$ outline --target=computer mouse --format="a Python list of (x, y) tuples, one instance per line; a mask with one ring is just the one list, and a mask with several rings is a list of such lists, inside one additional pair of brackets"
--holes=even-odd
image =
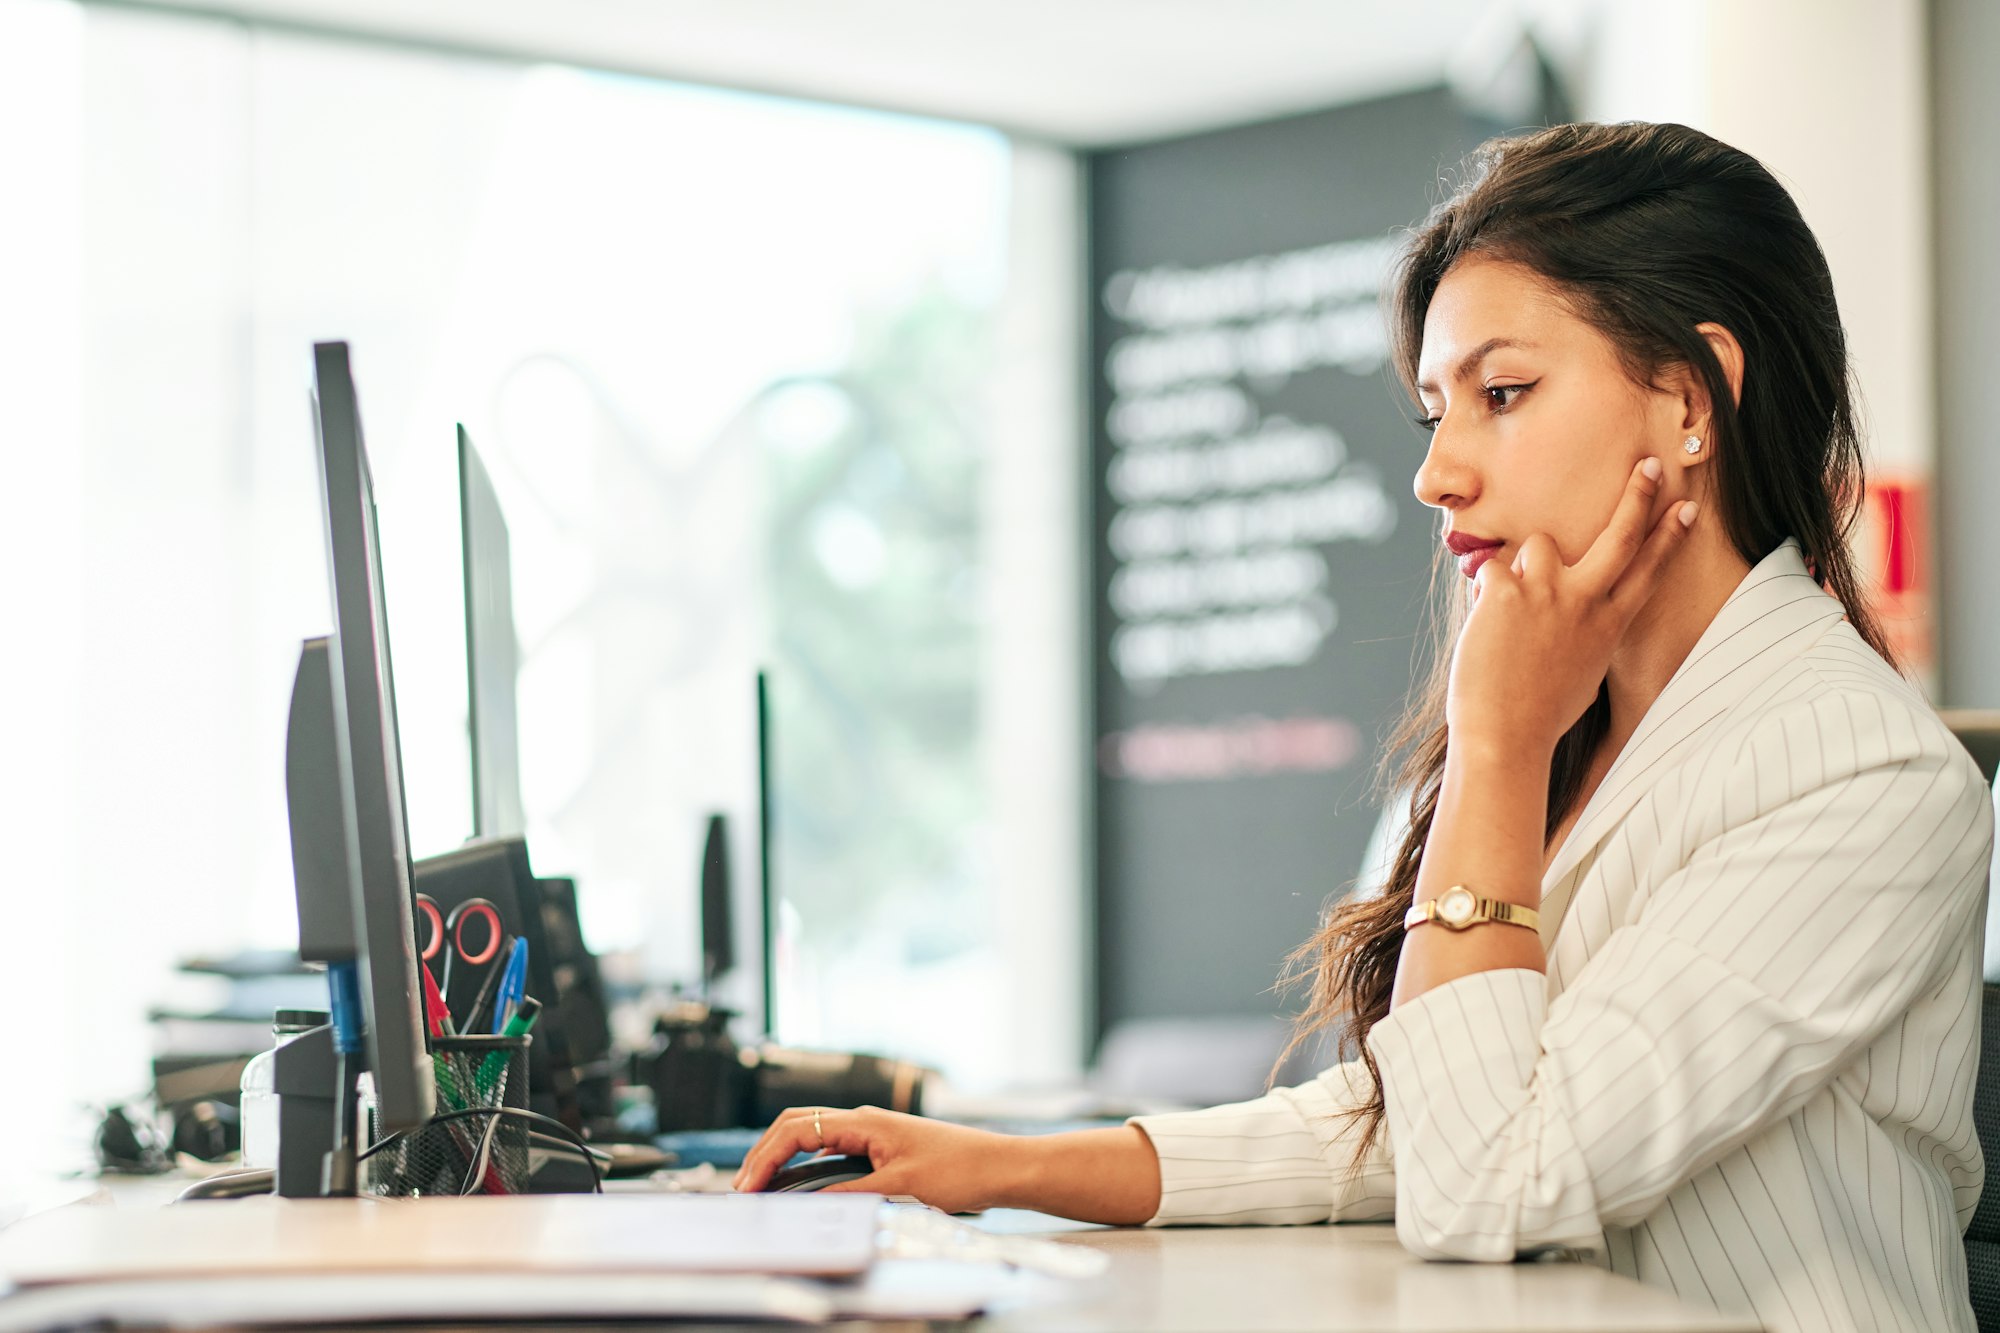
[(781, 1169), (775, 1173), (765, 1187), (764, 1192), (803, 1192), (819, 1190), (831, 1185), (850, 1182), (871, 1174), (874, 1168), (872, 1161), (864, 1155), (838, 1156), (816, 1157)]

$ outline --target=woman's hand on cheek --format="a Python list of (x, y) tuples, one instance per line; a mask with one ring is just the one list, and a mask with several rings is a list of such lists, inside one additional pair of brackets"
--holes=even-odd
[(1660, 484), (1660, 464), (1649, 458), (1636, 468), (1611, 522), (1575, 565), (1565, 565), (1552, 539), (1539, 533), (1524, 542), (1512, 566), (1488, 559), (1474, 577), (1473, 606), (1455, 647), (1447, 704), (1447, 719), (1454, 745), (1469, 742), (1498, 749), (1511, 756), (1548, 755), (1559, 738), (1593, 702), (1619, 639), (1660, 582), (1664, 568), (1683, 543), (1696, 509), (1692, 501), (1670, 506), (1655, 524), (1648, 521)]

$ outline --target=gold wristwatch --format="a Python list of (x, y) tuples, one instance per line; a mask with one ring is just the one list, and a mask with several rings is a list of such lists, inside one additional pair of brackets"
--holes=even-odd
[(1405, 930), (1433, 921), (1457, 931), (1485, 922), (1508, 924), (1534, 929), (1539, 928), (1539, 914), (1536, 910), (1511, 903), (1479, 897), (1465, 885), (1455, 885), (1433, 900), (1412, 907), (1404, 918)]

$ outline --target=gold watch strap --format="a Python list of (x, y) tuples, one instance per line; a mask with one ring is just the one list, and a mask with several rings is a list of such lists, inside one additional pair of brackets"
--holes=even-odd
[(1413, 906), (1404, 917), (1404, 928), (1408, 930), (1428, 922), (1434, 922), (1454, 930), (1462, 930), (1486, 922), (1519, 926), (1531, 929), (1539, 929), (1539, 913), (1534, 909), (1512, 903), (1480, 897), (1465, 885), (1455, 885), (1433, 900)]

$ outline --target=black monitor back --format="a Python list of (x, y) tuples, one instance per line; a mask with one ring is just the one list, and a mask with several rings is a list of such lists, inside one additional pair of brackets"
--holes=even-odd
[[(570, 881), (538, 878), (532, 871), (525, 841), (521, 837), (479, 838), (447, 853), (423, 859), (416, 866), (416, 889), (433, 900), (446, 918), (458, 904), (475, 897), (490, 900), (500, 916), (503, 933), (528, 941), (527, 993), (541, 1001), (543, 1008), (530, 1045), (531, 1096), (545, 1104), (538, 1108), (577, 1127), (610, 1114), (592, 1088), (592, 1073), (603, 1068), (611, 1050), (608, 1011), (596, 959), (584, 945)], [(445, 1002), (455, 1016), (466, 1017), (486, 977), (484, 969), (454, 968)]]
[(314, 420), (335, 629), (327, 644), (343, 813), (350, 853), (351, 887), (367, 1054), (375, 1085), (378, 1126), (384, 1133), (414, 1128), (435, 1111), (435, 1086), (424, 1033), (414, 935), (407, 830), (387, 620), (372, 482), (363, 442), (347, 346), (338, 342), (314, 345)]

